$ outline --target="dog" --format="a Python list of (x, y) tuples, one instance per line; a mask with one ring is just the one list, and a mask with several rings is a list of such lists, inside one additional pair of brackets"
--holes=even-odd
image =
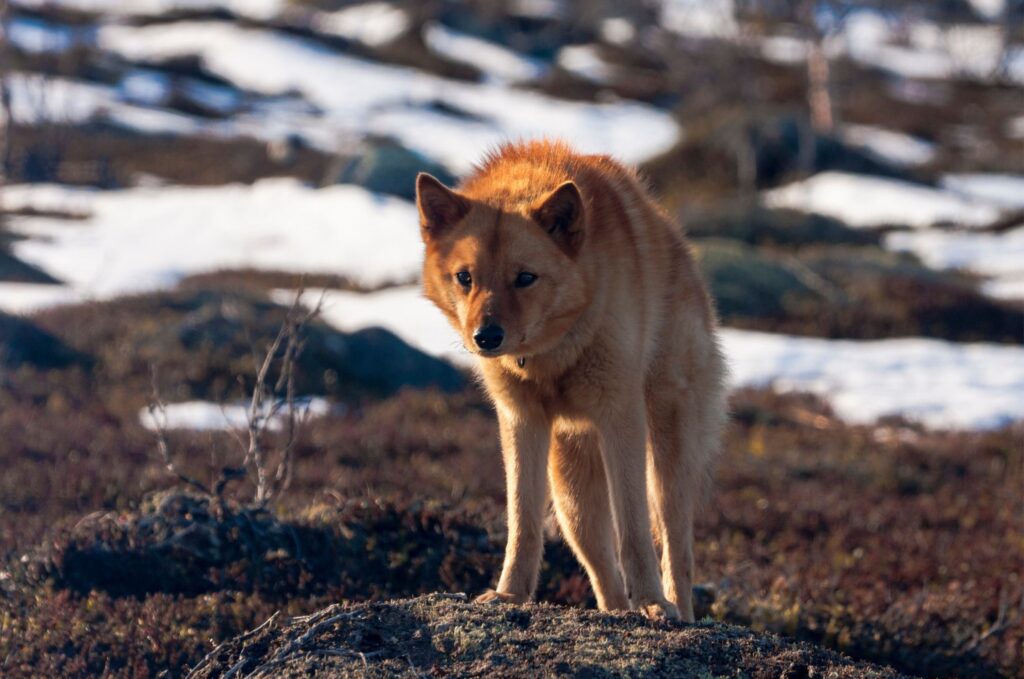
[(726, 418), (724, 361), (716, 337), (717, 315), (682, 231), (660, 210), (636, 173), (607, 156), (581, 155), (559, 141), (507, 143), (493, 152), (454, 190), (427, 174), (417, 176), (416, 195), (425, 254), (422, 277), (425, 296), (440, 309), (478, 360), (480, 376), (498, 415), (507, 492), (508, 541), (498, 586), (475, 601), (524, 603), (534, 597), (543, 548), (543, 524), (551, 496), (562, 533), (586, 570), (601, 610), (638, 610), (652, 618), (693, 620), (693, 519), (704, 498)]

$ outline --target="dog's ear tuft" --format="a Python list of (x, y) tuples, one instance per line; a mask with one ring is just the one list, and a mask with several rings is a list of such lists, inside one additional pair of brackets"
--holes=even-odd
[(466, 200), (450, 189), (437, 179), (429, 174), (420, 172), (416, 180), (416, 196), (422, 230), (424, 237), (433, 237), (455, 224), (469, 212), (469, 205)]
[(573, 255), (577, 251), (583, 236), (583, 200), (578, 188), (574, 182), (566, 181), (542, 199), (532, 213), (534, 220), (551, 235), (568, 254)]

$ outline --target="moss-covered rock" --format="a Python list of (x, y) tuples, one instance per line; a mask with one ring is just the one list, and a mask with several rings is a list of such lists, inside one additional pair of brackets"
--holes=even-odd
[(775, 319), (791, 315), (795, 310), (818, 302), (819, 295), (800, 279), (791, 266), (779, 259), (736, 241), (713, 239), (699, 241), (697, 248), (702, 268), (717, 303), (720, 314), (727, 322), (737, 318), (750, 319)]

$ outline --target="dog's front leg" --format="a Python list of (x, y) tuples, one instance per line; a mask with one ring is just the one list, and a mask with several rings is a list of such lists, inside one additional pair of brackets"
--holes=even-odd
[(499, 419), (503, 457), (506, 478), (508, 539), (502, 573), (496, 590), (486, 592), (477, 598), (478, 602), (502, 601), (519, 603), (530, 601), (536, 589), (543, 546), (543, 521), (548, 499), (547, 472), (550, 424), (540, 413), (507, 410), (499, 406)]
[(679, 619), (680, 614), (676, 606), (667, 600), (664, 594), (653, 544), (646, 488), (646, 424), (642, 390), (633, 398), (626, 397), (608, 406), (595, 423), (601, 435), (601, 449), (608, 481), (614, 521), (618, 537), (620, 558), (632, 607), (643, 612), (647, 617)]

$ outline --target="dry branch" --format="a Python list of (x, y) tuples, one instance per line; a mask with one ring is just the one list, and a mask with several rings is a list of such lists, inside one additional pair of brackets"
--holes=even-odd
[(181, 471), (174, 462), (171, 454), (166, 432), (167, 424), (166, 406), (160, 394), (158, 382), (158, 374), (156, 366), (151, 366), (152, 399), (148, 406), (148, 411), (153, 424), (157, 440), (157, 448), (165, 469), (188, 486), (197, 490), (204, 495), (210, 496), (210, 491), (205, 485)]
[[(181, 471), (173, 461), (166, 431), (168, 419), (165, 404), (160, 394), (156, 367), (152, 366), (152, 395), (148, 410), (157, 438), (157, 448), (164, 468), (185, 484), (219, 503), (228, 484), (251, 473), (254, 479), (255, 489), (253, 500), (256, 504), (264, 504), (272, 497), (285, 491), (291, 484), (294, 450), (298, 435), (309, 413), (308, 408), (300, 414), (301, 408), (296, 397), (296, 364), (305, 346), (304, 331), (306, 325), (320, 313), (323, 302), (322, 294), (315, 306), (307, 310), (300, 305), (304, 289), (299, 289), (276, 336), (261, 359), (256, 359), (256, 377), (246, 413), (246, 439), (233, 429), (228, 429), (241, 449), (243, 457), (239, 466), (223, 466), (216, 481), (209, 487)], [(284, 441), (279, 453), (276, 468), (271, 468), (266, 441), (269, 430), (282, 415), (284, 420)], [(269, 377), (275, 364), (279, 362), (279, 374), (272, 386)]]

